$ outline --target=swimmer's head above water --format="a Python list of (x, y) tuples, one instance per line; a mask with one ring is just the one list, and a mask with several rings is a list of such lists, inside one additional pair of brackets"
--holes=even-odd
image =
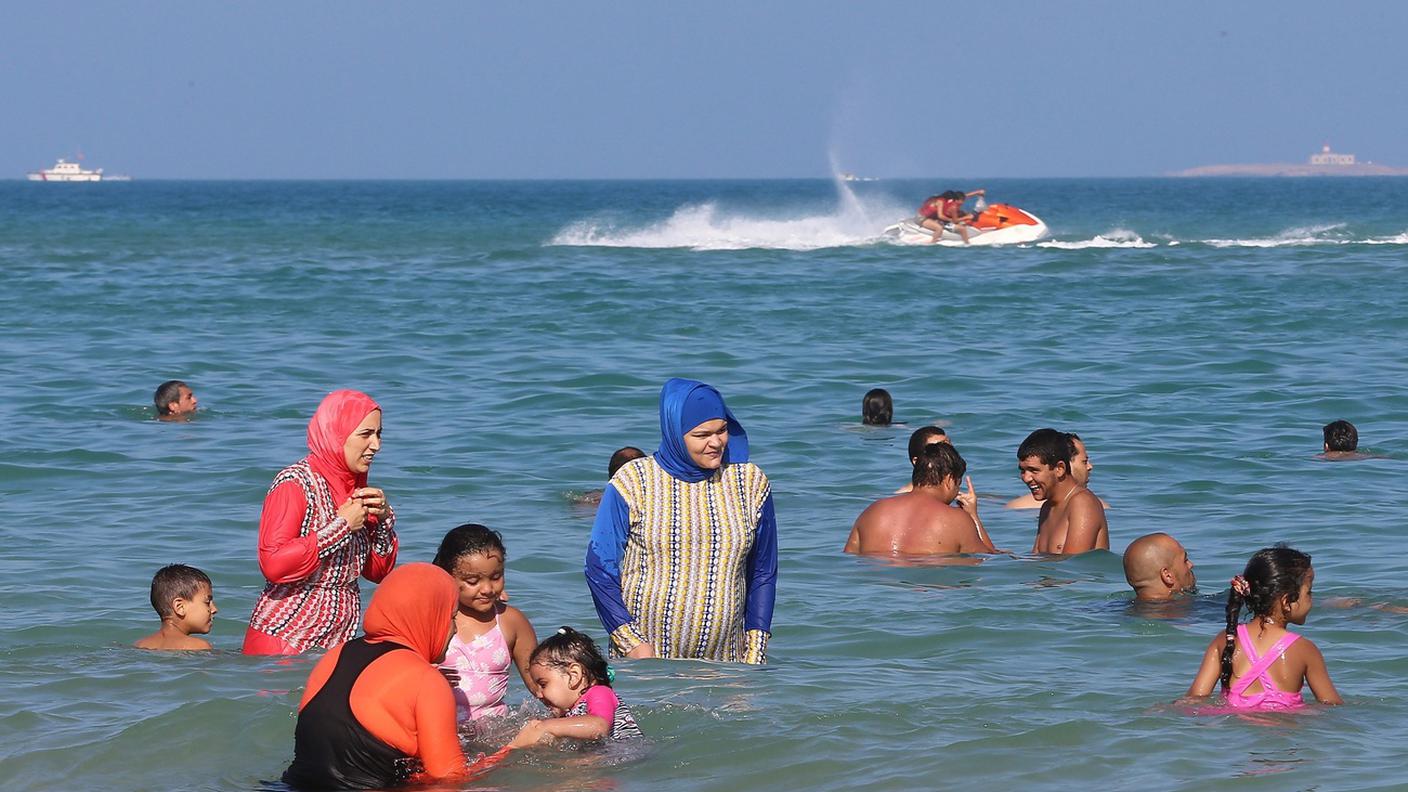
[(1151, 533), (1133, 540), (1123, 555), (1123, 566), (1127, 582), (1135, 592), (1137, 601), (1166, 601), (1181, 593), (1193, 590), (1196, 585), (1194, 567), (1185, 548), (1173, 537), (1165, 533)]

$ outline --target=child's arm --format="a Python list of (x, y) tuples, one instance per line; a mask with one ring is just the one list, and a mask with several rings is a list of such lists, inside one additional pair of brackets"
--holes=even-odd
[(1322, 704), (1331, 705), (1342, 705), (1343, 701), (1337, 692), (1328, 674), (1327, 668), (1320, 650), (1309, 640), (1302, 638), (1298, 643), (1303, 644), (1307, 653), (1305, 678), (1317, 700)]
[(1206, 697), (1212, 694), (1221, 676), (1221, 657), (1227, 638), (1225, 633), (1219, 633), (1211, 642), (1206, 651), (1198, 672), (1185, 696), (1192, 697)]
[(543, 731), (555, 737), (564, 737), (587, 740), (599, 739), (607, 736), (610, 730), (610, 723), (603, 717), (592, 715), (581, 715), (569, 717), (548, 719), (542, 722)]
[(539, 691), (536, 684), (531, 679), (529, 668), (529, 659), (537, 643), (536, 634), (530, 622), (519, 609), (506, 605), (501, 619), (508, 624), (511, 656), (529, 694), (537, 697)]

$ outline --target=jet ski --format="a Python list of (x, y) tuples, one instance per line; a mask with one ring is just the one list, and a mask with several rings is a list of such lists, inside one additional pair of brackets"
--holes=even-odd
[[(1049, 232), (1047, 225), (1038, 217), (1008, 204), (994, 203), (986, 206), (974, 219), (969, 229), (969, 243), (976, 245), (993, 245), (1030, 243), (1046, 237)], [(884, 234), (898, 244), (930, 244), (933, 237), (932, 231), (919, 225), (913, 217), (885, 228)], [(964, 244), (961, 234), (951, 225), (946, 225), (937, 244)]]

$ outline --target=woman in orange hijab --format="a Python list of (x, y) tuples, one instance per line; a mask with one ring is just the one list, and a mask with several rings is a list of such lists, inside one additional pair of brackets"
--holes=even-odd
[(437, 668), (455, 631), (454, 616), (458, 606), (458, 586), (449, 574), (429, 563), (412, 563), (392, 571), (375, 591), (365, 619), (366, 635), (334, 648), (313, 667), (301, 702), (295, 733), (295, 757), (282, 780), (299, 789), (379, 789), (412, 779), (442, 779), (465, 775), (467, 766), (457, 737), (455, 700), (450, 685)]
[(368, 471), (381, 445), (381, 408), (369, 396), (353, 389), (329, 392), (317, 409), (307, 428), (308, 456), (278, 473), (265, 498), (259, 532), (258, 563), (267, 583), (255, 606), (242, 648), (245, 654), (295, 654), (318, 648), (328, 648), (354, 638), (361, 606), (358, 578), (364, 576), (375, 583), (383, 579), (395, 565), (398, 541), (394, 528), (395, 517), (382, 490), (367, 486)]

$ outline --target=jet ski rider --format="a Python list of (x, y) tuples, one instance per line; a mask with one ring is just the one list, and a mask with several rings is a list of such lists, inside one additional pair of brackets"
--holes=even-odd
[(931, 242), (938, 242), (945, 229), (956, 229), (965, 243), (969, 243), (969, 228), (977, 215), (964, 212), (962, 206), (966, 199), (985, 194), (985, 188), (965, 193), (961, 191), (953, 190), (929, 197), (918, 210), (918, 224), (934, 233)]

